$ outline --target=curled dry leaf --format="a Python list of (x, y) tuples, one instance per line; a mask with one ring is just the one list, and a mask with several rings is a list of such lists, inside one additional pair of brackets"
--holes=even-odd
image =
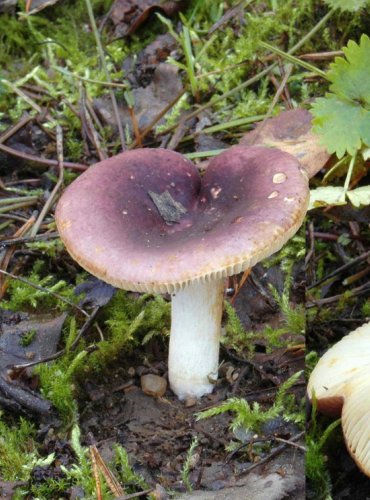
[(319, 141), (319, 136), (313, 133), (311, 123), (312, 117), (309, 111), (297, 108), (296, 109), (283, 112), (276, 117), (268, 119), (260, 124), (252, 131), (245, 134), (239, 143), (242, 145), (260, 145), (277, 148), (294, 156), (301, 164), (310, 178), (320, 171), (331, 156), (326, 149)]
[(110, 18), (115, 26), (115, 37), (123, 37), (134, 33), (138, 28), (148, 17), (155, 10), (160, 11), (168, 16), (173, 15), (180, 10), (184, 3), (180, 1), (169, 1), (163, 2), (156, 0), (116, 0), (113, 5), (110, 12)]

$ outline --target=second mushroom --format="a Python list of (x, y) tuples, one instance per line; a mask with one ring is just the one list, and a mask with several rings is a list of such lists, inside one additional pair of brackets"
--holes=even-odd
[(83, 268), (99, 278), (119, 288), (138, 292), (167, 293), (172, 294), (172, 319), (169, 352), (169, 385), (180, 399), (202, 396), (212, 392), (218, 370), (222, 312), (226, 277), (239, 273), (279, 250), (301, 225), (305, 215), (309, 196), (307, 176), (294, 157), (278, 150), (261, 147), (234, 146), (210, 161), (205, 174), (202, 178), (193, 164), (180, 154), (165, 149), (139, 149), (126, 152), (101, 162), (90, 168), (68, 187), (58, 204), (56, 215), (58, 230), (70, 254)]

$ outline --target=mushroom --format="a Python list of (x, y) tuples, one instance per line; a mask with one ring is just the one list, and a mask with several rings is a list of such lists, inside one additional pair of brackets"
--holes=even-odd
[(353, 331), (328, 350), (319, 361), (311, 374), (307, 389), (308, 395), (311, 401), (315, 396), (318, 410), (330, 416), (341, 416), (343, 432), (347, 448), (359, 467), (366, 475), (370, 476), (370, 322)]
[(210, 161), (206, 173), (201, 178), (194, 164), (180, 154), (164, 149), (140, 149), (128, 151), (92, 166), (69, 186), (61, 198), (56, 211), (57, 227), (68, 251), (83, 268), (99, 278), (117, 287), (132, 291), (156, 293), (168, 293), (172, 295), (172, 319), (169, 352), (169, 381), (172, 389), (180, 399), (199, 397), (212, 391), (217, 375), (225, 278), (245, 270), (278, 250), (301, 227), (309, 197), (307, 177), (294, 157), (278, 150), (261, 147), (234, 146)]

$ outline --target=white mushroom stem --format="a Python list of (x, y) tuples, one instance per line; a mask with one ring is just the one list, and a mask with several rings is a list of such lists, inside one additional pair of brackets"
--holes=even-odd
[(172, 317), (169, 353), (169, 381), (171, 389), (181, 400), (190, 397), (199, 397), (212, 392), (218, 373), (220, 334), (221, 336), (221, 323), (225, 285), (224, 279), (218, 279), (207, 283), (193, 284), (186, 287), (172, 296)]

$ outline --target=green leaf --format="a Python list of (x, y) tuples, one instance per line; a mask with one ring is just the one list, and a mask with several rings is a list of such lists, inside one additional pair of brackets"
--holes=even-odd
[(327, 75), (332, 84), (330, 90), (339, 96), (353, 100), (370, 110), (370, 38), (364, 34), (361, 37), (359, 45), (351, 39), (346, 47), (342, 48), (346, 58), (338, 57), (331, 65)]
[(334, 205), (342, 205), (346, 204), (346, 195), (354, 207), (370, 206), (370, 186), (366, 185), (349, 191), (345, 193), (343, 187), (333, 186), (328, 186), (320, 187), (310, 191), (310, 199), (309, 210), (318, 207)]
[(349, 11), (354, 12), (360, 9), (366, 5), (367, 4), (367, 0), (325, 0), (326, 4), (333, 8), (338, 8), (343, 11)]
[(364, 186), (360, 187), (355, 189), (356, 190), (348, 191), (347, 194), (348, 198), (355, 207), (366, 206), (370, 205), (370, 186)]
[(337, 57), (328, 72), (328, 78), (332, 83), (330, 87), (331, 92), (327, 93), (324, 98), (317, 99), (312, 107), (314, 132), (321, 136), (321, 140), (330, 153), (336, 153), (339, 159), (347, 152), (352, 156), (364, 145), (370, 146), (370, 38), (364, 34), (361, 38), (359, 45), (352, 41), (343, 49), (347, 59)]
[(309, 210), (315, 208), (330, 205), (342, 205), (346, 204), (344, 191), (343, 187), (331, 186), (324, 187), (320, 187), (310, 191), (310, 197)]

